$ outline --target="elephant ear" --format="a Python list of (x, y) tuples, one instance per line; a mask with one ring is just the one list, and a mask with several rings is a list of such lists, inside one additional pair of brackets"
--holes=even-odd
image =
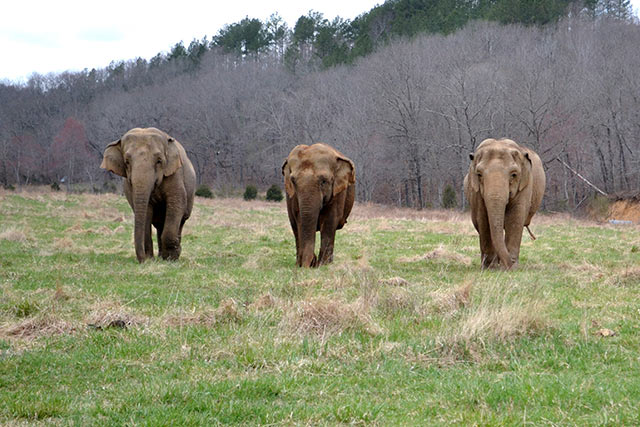
[(166, 163), (163, 172), (164, 176), (171, 176), (182, 166), (181, 151), (177, 141), (172, 137), (168, 137), (167, 144), (165, 149)]
[(289, 197), (293, 197), (295, 194), (295, 189), (291, 181), (290, 174), (290, 169), (288, 166), (288, 158), (284, 160), (282, 167), (282, 173), (284, 177), (285, 186), (285, 190), (287, 194)]
[(126, 170), (122, 153), (121, 148), (121, 140), (120, 140), (109, 143), (104, 152), (102, 162), (100, 166), (101, 168), (112, 172), (120, 176), (125, 177), (126, 175)]
[(519, 186), (519, 192), (525, 189), (531, 180), (531, 176), (532, 162), (530, 158), (529, 154), (526, 150), (524, 153), (525, 154), (520, 156), (522, 160), (521, 175)]
[(478, 192), (479, 190), (479, 180), (476, 173), (475, 168), (475, 157), (473, 153), (469, 153), (469, 157), (471, 161), (469, 168), (468, 175), (468, 180), (470, 187), (473, 192)]
[(355, 183), (355, 167), (352, 161), (345, 157), (337, 156), (337, 165), (334, 179), (333, 192), (333, 196), (335, 196), (343, 191), (350, 185)]

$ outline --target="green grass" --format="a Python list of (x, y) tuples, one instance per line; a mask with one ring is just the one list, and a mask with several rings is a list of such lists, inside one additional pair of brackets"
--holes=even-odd
[[(71, 195), (38, 191), (0, 194), (0, 424), (44, 423), (91, 425), (333, 424), (468, 425), (552, 424), (557, 425), (636, 425), (640, 423), (640, 309), (640, 229), (584, 222), (561, 216), (538, 216), (532, 226), (538, 241), (524, 237), (518, 271), (480, 271), (477, 237), (466, 215), (389, 209), (357, 205), (346, 227), (337, 234), (334, 264), (311, 270), (296, 269), (294, 243), (283, 203), (199, 198), (184, 232), (182, 258), (175, 263), (155, 259), (140, 266), (134, 256), (132, 214), (123, 196)], [(603, 327), (616, 332), (609, 338), (598, 333)]]

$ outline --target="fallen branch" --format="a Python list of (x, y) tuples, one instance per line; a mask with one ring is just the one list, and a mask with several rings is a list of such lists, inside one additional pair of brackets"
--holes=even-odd
[(597, 191), (604, 196), (608, 196), (607, 193), (606, 193), (597, 187), (585, 178), (582, 175), (572, 168), (562, 160), (556, 156), (556, 160), (560, 162), (568, 169), (588, 185)]

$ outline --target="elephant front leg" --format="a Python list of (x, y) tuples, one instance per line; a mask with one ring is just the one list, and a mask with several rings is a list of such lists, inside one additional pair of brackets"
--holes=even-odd
[(177, 260), (181, 253), (181, 233), (183, 221), (183, 211), (174, 207), (173, 208), (171, 203), (167, 202), (166, 216), (161, 236), (162, 259)]
[(337, 224), (337, 219), (335, 215), (324, 220), (321, 226), (321, 244), (317, 264), (322, 265), (331, 263), (333, 260), (333, 253), (335, 236)]
[(506, 246), (513, 264), (512, 268), (516, 268), (519, 260), (519, 255), (524, 225), (524, 219), (523, 215), (513, 215), (512, 217), (508, 216), (505, 220), (505, 240)]
[(499, 260), (492, 243), (490, 229), (487, 216), (486, 215), (480, 216), (473, 221), (476, 229), (478, 231), (481, 256), (481, 268), (483, 269), (496, 268), (499, 264)]
[(145, 225), (144, 240), (145, 254), (147, 258), (154, 258), (154, 253), (153, 246), (151, 225), (152, 225), (153, 208), (149, 205), (147, 212), (146, 222)]

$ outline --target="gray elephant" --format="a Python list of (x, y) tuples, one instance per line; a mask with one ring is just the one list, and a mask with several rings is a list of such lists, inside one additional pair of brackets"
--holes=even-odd
[[(325, 144), (319, 143), (310, 146), (298, 145), (292, 150), (282, 166), (285, 184), (287, 209), (290, 222), (296, 240), (297, 265), (303, 267), (314, 267), (332, 262), (335, 236), (336, 230), (343, 228), (351, 211), (355, 197), (355, 167), (352, 161), (333, 148)], [(314, 254), (316, 234), (318, 230), (321, 235), (321, 243), (318, 257)]]
[(470, 204), (472, 221), (479, 234), (482, 264), (482, 268), (495, 267), (499, 263), (506, 269), (510, 269), (518, 263), (523, 228), (526, 227), (530, 234), (535, 239), (528, 227), (533, 216), (541, 205), (546, 183), (545, 173), (539, 156), (533, 151), (520, 145), (509, 139), (486, 139), (479, 145), (474, 153), (470, 155), (471, 162), (468, 173), (464, 180), (465, 193)]
[(134, 236), (136, 255), (139, 263), (153, 257), (153, 244), (151, 234), (151, 224), (156, 228), (160, 256), (164, 259), (177, 260), (181, 252), (181, 238), (183, 226), (192, 212), (196, 180), (195, 171), (181, 144), (164, 132), (154, 128), (134, 128), (129, 131), (119, 140), (108, 144), (105, 150), (101, 167), (125, 178), (124, 183), (124, 193), (135, 214)]

